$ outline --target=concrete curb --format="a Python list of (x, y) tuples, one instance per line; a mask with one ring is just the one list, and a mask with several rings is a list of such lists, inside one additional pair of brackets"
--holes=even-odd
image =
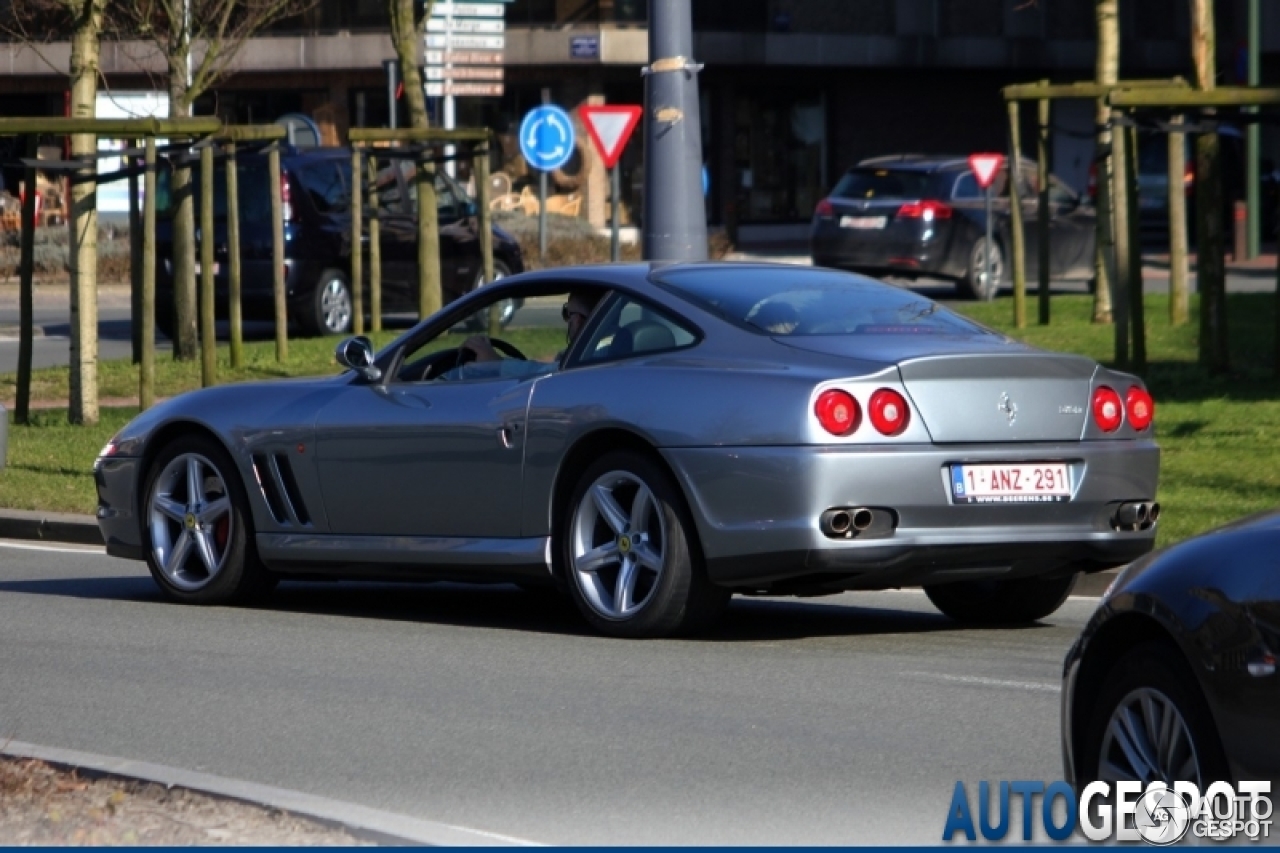
[(96, 545), (101, 546), (104, 542), (97, 522), (94, 516), (36, 511), (0, 510), (0, 538)]
[(419, 819), (345, 802), (275, 787), (166, 766), (83, 752), (12, 741), (0, 745), (0, 753), (11, 757), (37, 759), (58, 766), (185, 789), (217, 797), (275, 809), (345, 828), (354, 835), (386, 844), (441, 846), (542, 846), (537, 842), (472, 828)]
[[(35, 512), (0, 509), (0, 539), (34, 540), (92, 545), (104, 545), (95, 517), (90, 516), (58, 513)], [(1121, 569), (1114, 569), (1080, 576), (1072, 594), (1085, 597), (1100, 597), (1115, 579)]]

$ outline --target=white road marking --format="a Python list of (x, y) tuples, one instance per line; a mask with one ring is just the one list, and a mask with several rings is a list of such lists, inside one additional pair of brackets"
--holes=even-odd
[(1009, 688), (1037, 692), (1058, 693), (1060, 689), (1059, 685), (1049, 683), (1008, 680), (977, 676), (966, 676), (927, 672), (905, 672), (904, 675), (957, 683)]
[(13, 542), (9, 541), (0, 541), (0, 548), (58, 553), (89, 554), (106, 556), (105, 547), (97, 546), (82, 546), (78, 547), (66, 545), (49, 545)]

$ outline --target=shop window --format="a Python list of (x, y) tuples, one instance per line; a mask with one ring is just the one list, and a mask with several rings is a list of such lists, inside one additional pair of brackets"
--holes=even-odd
[(807, 220), (826, 189), (826, 118), (825, 101), (821, 96), (796, 99), (778, 93), (772, 96), (742, 96), (736, 101), (733, 144), (736, 205), (739, 222), (775, 222)]

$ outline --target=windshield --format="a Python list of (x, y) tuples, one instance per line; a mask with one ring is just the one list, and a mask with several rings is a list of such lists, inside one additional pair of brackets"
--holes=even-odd
[(682, 295), (732, 323), (756, 333), (781, 336), (941, 334), (975, 337), (994, 333), (924, 297), (862, 277), (827, 270), (792, 270), (746, 266), (740, 269), (678, 269), (660, 274), (659, 282), (679, 291)]

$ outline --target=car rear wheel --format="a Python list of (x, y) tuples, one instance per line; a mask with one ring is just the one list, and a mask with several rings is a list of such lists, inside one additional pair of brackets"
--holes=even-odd
[(1098, 700), (1094, 703), (1081, 748), (1080, 778), (1082, 782), (1138, 780), (1145, 784), (1155, 781), (1191, 781), (1203, 792), (1211, 782), (1229, 779), (1228, 766), (1207, 704), (1178, 650), (1169, 643), (1153, 642), (1136, 646), (1119, 659), (1104, 678)]
[(969, 298), (985, 301), (989, 301), (995, 298), (1004, 279), (1004, 260), (1003, 251), (998, 241), (991, 243), (991, 259), (992, 275), (988, 277), (986, 266), (988, 247), (986, 236), (982, 236), (975, 241), (970, 252), (968, 269), (964, 278), (957, 284), (961, 294)]
[(1046, 578), (1027, 578), (1012, 580), (973, 580), (926, 586), (925, 591), (932, 603), (944, 614), (958, 621), (993, 624), (1013, 624), (1037, 621), (1055, 612), (1066, 599), (1075, 585), (1077, 574), (1071, 574), (1064, 577)]
[(229, 454), (210, 438), (189, 435), (163, 449), (150, 468), (145, 493), (145, 513), (148, 568), (165, 595), (179, 601), (196, 604), (222, 604), (245, 600), (268, 590), (273, 584), (272, 576), (259, 563), (253, 543), (251, 516), (245, 492)]
[(623, 451), (603, 455), (582, 474), (569, 503), (562, 540), (563, 562), (571, 595), (585, 618), (600, 632), (617, 637), (660, 637), (695, 632), (709, 625), (725, 607), (732, 593), (711, 584), (705, 574), (691, 518), (675, 483), (654, 461), (635, 452)]
[(309, 301), (299, 316), (299, 324), (306, 335), (316, 336), (349, 334), (352, 328), (353, 312), (353, 299), (350, 286), (344, 273), (329, 268), (323, 272)]
[[(516, 312), (521, 306), (521, 301), (514, 299), (505, 299), (493, 305), (499, 313), (500, 328), (506, 328), (513, 318)], [(495, 258), (494, 263), (494, 282), (508, 277), (511, 273), (506, 264)], [(471, 317), (468, 322), (468, 331), (487, 331), (481, 328), (483, 321), (480, 317)], [(479, 289), (487, 284), (482, 268), (473, 284), (472, 290)]]

